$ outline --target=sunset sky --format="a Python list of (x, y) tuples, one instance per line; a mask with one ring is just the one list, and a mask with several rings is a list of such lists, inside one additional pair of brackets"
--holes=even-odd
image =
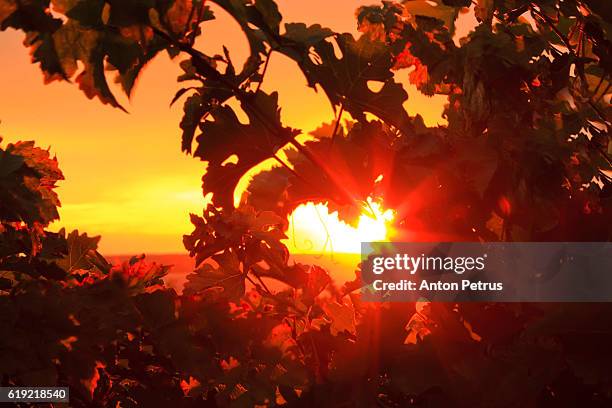
[[(182, 102), (169, 109), (169, 103), (177, 89), (178, 63), (181, 58), (171, 61), (164, 53), (148, 66), (140, 80), (132, 100), (128, 101), (117, 92), (129, 114), (102, 104), (97, 100), (89, 100), (73, 84), (56, 82), (45, 86), (39, 68), (31, 64), (28, 52), (22, 45), (23, 34), (10, 30), (0, 33), (0, 124), (0, 133), (5, 143), (20, 140), (36, 140), (39, 146), (49, 147), (57, 156), (66, 178), (58, 190), (62, 202), (61, 219), (53, 228), (79, 229), (94, 235), (102, 235), (101, 250), (107, 254), (158, 253), (183, 252), (181, 236), (191, 231), (188, 212), (200, 213), (202, 207), (201, 178), (205, 164), (181, 153), (179, 124), (182, 112)], [(279, 92), (283, 123), (308, 132), (334, 116), (322, 92), (316, 93), (309, 88), (294, 63), (276, 53), (272, 58), (263, 90)], [(354, 12), (359, 5), (372, 4), (373, 0), (313, 0), (309, 1), (277, 0), (285, 22), (298, 21), (321, 24), (337, 31), (357, 34)], [(236, 65), (240, 65), (247, 53), (245, 40), (237, 25), (219, 10), (215, 9), (217, 20), (205, 24), (202, 39), (198, 45), (206, 53), (220, 53), (222, 44), (228, 46)], [(440, 114), (445, 100), (428, 98), (407, 87), (410, 97), (406, 107), (411, 114), (418, 112), (424, 115), (428, 124), (443, 123)], [(405, 82), (408, 74), (404, 71), (399, 79)]]

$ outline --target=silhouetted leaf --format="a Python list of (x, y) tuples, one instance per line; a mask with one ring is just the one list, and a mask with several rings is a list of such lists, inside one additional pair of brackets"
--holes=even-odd
[(202, 265), (193, 273), (187, 276), (188, 281), (185, 286), (184, 291), (187, 294), (196, 294), (210, 288), (219, 287), (224, 289), (224, 296), (231, 300), (236, 300), (243, 296), (245, 291), (245, 273), (241, 271), (240, 263), (235, 253), (231, 252), (225, 252), (211, 257), (218, 265), (217, 267), (207, 264)]
[(0, 219), (9, 221), (24, 222), (32, 227), (35, 223), (46, 225), (59, 217), (57, 207), (61, 204), (54, 190), (57, 181), (63, 180), (63, 174), (59, 169), (56, 159), (51, 157), (49, 151), (35, 147), (33, 142), (18, 142), (7, 145), (5, 149), (0, 149), (0, 205)]
[[(103, 266), (107, 262), (96, 252), (101, 237), (89, 237), (86, 233), (80, 234), (77, 229), (67, 235), (68, 254), (63, 259), (58, 262), (59, 266), (69, 273), (79, 269), (88, 270), (99, 266)], [(106, 264), (107, 268), (101, 268), (102, 270), (107, 269), (111, 266)]]
[[(320, 85), (334, 106), (342, 105), (354, 118), (360, 120), (365, 118), (365, 111), (373, 114), (402, 130), (407, 131), (410, 127), (410, 120), (402, 105), (408, 99), (408, 95), (401, 85), (393, 80), (392, 65), (392, 57), (387, 48), (379, 42), (370, 41), (365, 36), (356, 41), (350, 34), (339, 34), (334, 37), (342, 56), (337, 57), (332, 44), (326, 40), (321, 40), (312, 47), (315, 54), (311, 55), (308, 47), (298, 58), (293, 48), (287, 55), (295, 59), (303, 70), (311, 86)], [(369, 82), (380, 84), (380, 89), (376, 93), (370, 89)]]
[[(276, 92), (269, 95), (260, 91), (256, 94), (250, 95), (249, 105), (241, 104), (249, 118), (249, 124), (242, 124), (231, 107), (227, 106), (218, 107), (211, 112), (212, 121), (208, 120), (199, 125), (203, 133), (196, 138), (198, 145), (193, 155), (208, 162), (207, 172), (203, 178), (203, 186), (205, 193), (213, 192), (213, 200), (218, 206), (228, 208), (233, 207), (233, 194), (236, 186), (243, 175), (254, 166), (273, 156), (276, 152), (290, 141), (297, 132), (291, 128), (283, 127), (280, 118), (280, 110), (277, 104), (278, 96)], [(227, 162), (233, 155), (237, 156), (237, 163)]]

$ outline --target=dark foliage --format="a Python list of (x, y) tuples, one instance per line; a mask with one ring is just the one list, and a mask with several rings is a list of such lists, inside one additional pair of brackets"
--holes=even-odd
[[(25, 142), (0, 149), (0, 345), (2, 385), (70, 385), (73, 406), (227, 406), (356, 407), (451, 406), (514, 407), (611, 406), (612, 398), (611, 359), (612, 315), (609, 304), (364, 304), (358, 299), (359, 278), (339, 288), (322, 268), (291, 263), (283, 243), (287, 215), (303, 201), (325, 202), (351, 223), (369, 197), (397, 210), (396, 226), (403, 238), (473, 241), (607, 241), (611, 239), (610, 93), (612, 17), (606, 0), (478, 0), (474, 10), (480, 24), (460, 43), (453, 38), (456, 18), (470, 2), (451, 0), (387, 2), (358, 10), (359, 39), (315, 25), (285, 24), (273, 0), (210, 0), (236, 19), (250, 43), (250, 57), (240, 69), (232, 63), (228, 49), (221, 55), (204, 55), (194, 44), (213, 16), (205, 1), (0, 0), (0, 28), (23, 29), (34, 59), (48, 81), (74, 79), (86, 95), (120, 108), (104, 74), (110, 68), (129, 95), (141, 69), (159, 52), (185, 57), (179, 82), (189, 82), (173, 102), (185, 96), (181, 149), (208, 163), (202, 189), (214, 199), (201, 216), (191, 215), (195, 230), (183, 239), (196, 264), (181, 295), (162, 285), (167, 268), (137, 259), (113, 268), (96, 252), (97, 240), (86, 235), (44, 232), (49, 222), (57, 218), (58, 200), (52, 188), (62, 176), (50, 154)], [(283, 125), (277, 94), (260, 89), (271, 53), (286, 55), (300, 67), (309, 85), (325, 92), (339, 121), (307, 143), (297, 141), (299, 131)], [(429, 129), (420, 116), (410, 117), (403, 107), (409, 96), (398, 79), (404, 75), (426, 95), (447, 95), (446, 125)], [(281, 165), (256, 175), (238, 207), (232, 200), (237, 183), (251, 168), (272, 158)], [(240, 124), (230, 99), (236, 99), (250, 121)]]

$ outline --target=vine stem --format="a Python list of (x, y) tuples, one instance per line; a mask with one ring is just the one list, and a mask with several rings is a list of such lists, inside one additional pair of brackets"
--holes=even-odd
[(332, 133), (331, 136), (330, 148), (333, 146), (337, 138), (337, 135), (339, 130), (340, 124), (344, 110), (344, 105), (345, 104), (341, 103), (339, 111), (337, 115), (334, 128)]
[[(608, 92), (612, 86), (612, 83), (608, 83), (607, 87), (605, 89), (601, 95), (595, 100), (595, 103), (598, 103), (601, 99), (605, 97), (605, 96)], [(595, 94), (594, 96), (596, 96)]]
[(257, 86), (256, 91), (257, 92), (259, 92), (264, 81), (265, 77), (269, 64), (270, 59), (273, 51), (272, 47), (268, 52), (266, 58), (266, 59), (263, 70), (261, 74), (261, 78), (260, 81)]
[(568, 41), (572, 42), (571, 41), (574, 36), (576, 31), (581, 24), (578, 20), (572, 27), (572, 28), (568, 35)]
[(254, 272), (252, 268), (250, 268), (245, 276), (245, 278), (255, 286), (259, 285), (248, 275), (250, 273), (254, 275), (257, 279), (267, 294), (272, 297), (276, 299), (276, 297), (271, 291), (259, 275)]
[[(254, 272), (252, 268), (249, 268), (247, 272), (244, 275), (245, 279), (249, 281), (257, 290), (262, 296), (266, 296), (281, 304), (283, 304), (289, 308), (293, 309), (296, 313), (296, 314), (304, 316), (304, 313), (298, 309), (294, 305), (287, 301), (279, 297), (272, 292), (267, 286), (260, 276)], [(248, 275), (251, 274), (256, 277), (258, 281), (261, 285), (254, 281), (252, 277)]]
[[(605, 72), (600, 79), (597, 85), (592, 94), (591, 98), (597, 95), (600, 89), (600, 88), (604, 81), (607, 76), (607, 75)], [(604, 94), (605, 96), (605, 92), (604, 90)]]
[(604, 122), (606, 125), (610, 126), (611, 124), (610, 122), (605, 115), (590, 99), (588, 102), (589, 105)]
[(564, 43), (570, 52), (574, 53), (573, 49), (569, 41), (560, 31), (556, 26), (555, 22), (550, 19), (550, 17), (535, 8), (533, 3), (530, 3), (529, 8), (531, 11), (545, 21), (547, 24)]

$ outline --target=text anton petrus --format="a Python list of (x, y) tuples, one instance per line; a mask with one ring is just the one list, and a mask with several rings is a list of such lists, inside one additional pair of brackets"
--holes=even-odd
[(366, 301), (414, 301), (424, 298), (433, 301), (453, 302), (458, 301), (548, 302), (612, 302), (612, 244), (605, 242), (575, 242), (507, 243), (503, 242), (483, 243), (474, 242), (462, 243), (391, 243), (377, 242), (373, 243), (362, 243), (362, 256), (360, 268), (362, 283), (362, 299)]

